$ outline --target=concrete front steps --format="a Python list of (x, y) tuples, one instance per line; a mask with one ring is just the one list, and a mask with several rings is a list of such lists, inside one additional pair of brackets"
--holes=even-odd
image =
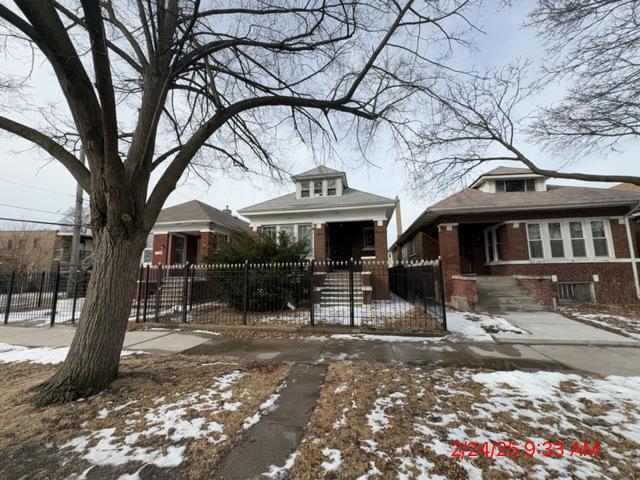
[[(331, 272), (326, 274), (322, 289), (320, 304), (321, 307), (342, 306), (349, 306), (350, 302), (349, 272)], [(362, 306), (364, 297), (363, 290), (362, 274), (359, 272), (353, 272), (353, 279), (354, 306)]]
[(498, 313), (513, 311), (543, 311), (547, 309), (542, 305), (517, 283), (513, 277), (509, 276), (478, 276), (476, 279), (476, 286), (478, 297), (477, 312)]

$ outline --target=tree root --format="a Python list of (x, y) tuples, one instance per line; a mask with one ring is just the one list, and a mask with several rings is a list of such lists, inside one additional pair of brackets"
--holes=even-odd
[(102, 391), (105, 386), (82, 386), (76, 385), (65, 376), (59, 378), (61, 372), (59, 372), (46, 381), (35, 387), (35, 393), (30, 402), (36, 407), (44, 407), (49, 405), (66, 403), (74, 401), (80, 398), (86, 398)]

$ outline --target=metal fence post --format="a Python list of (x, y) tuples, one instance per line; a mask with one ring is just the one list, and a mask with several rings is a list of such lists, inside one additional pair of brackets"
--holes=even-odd
[(41, 276), (38, 293), (37, 300), (37, 308), (40, 308), (41, 306), (42, 297), (42, 293), (44, 285), (45, 275), (45, 274), (44, 270), (41, 274)]
[(146, 267), (145, 285), (144, 288), (144, 294), (143, 315), (143, 321), (146, 322), (147, 315), (148, 295), (149, 278), (150, 272), (150, 268), (148, 264)]
[(314, 306), (315, 284), (315, 260), (311, 259), (309, 266), (309, 295), (310, 317), (310, 326), (315, 326)]
[(8, 322), (9, 317), (10, 313), (11, 301), (15, 276), (15, 272), (14, 270), (11, 274), (8, 293), (7, 294), (7, 299), (5, 307), (4, 325), (5, 323), (5, 326)]
[(136, 307), (135, 322), (138, 323), (139, 321), (140, 306), (142, 294), (142, 287), (143, 271), (143, 267), (144, 266), (140, 265), (137, 285), (136, 298)]
[(52, 307), (50, 319), (50, 326), (53, 327), (55, 322), (56, 313), (58, 297), (59, 286), (60, 280), (60, 264), (58, 263), (55, 270), (54, 287), (53, 295), (52, 300)]
[(439, 256), (438, 261), (439, 278), (440, 286), (440, 295), (441, 311), (443, 330), (447, 331), (446, 301), (446, 297), (444, 289), (444, 274), (442, 264), (442, 260)]
[(248, 260), (245, 260), (244, 268), (243, 297), (243, 324), (247, 326), (247, 310), (248, 278)]
[(182, 304), (182, 322), (187, 324), (187, 311), (188, 289), (188, 285), (190, 265), (187, 263), (184, 267), (183, 281)]
[(352, 258), (349, 262), (349, 302), (350, 314), (349, 312), (350, 318), (350, 326), (353, 327), (355, 326), (354, 309), (354, 263)]
[(73, 276), (74, 285), (73, 290), (72, 315), (71, 316), (71, 323), (74, 324), (75, 322), (75, 314), (77, 302), (78, 286), (78, 273), (77, 270)]
[(162, 264), (159, 264), (156, 273), (155, 284), (156, 282), (155, 291), (155, 307), (154, 318), (156, 323), (160, 322), (159, 321), (159, 315), (161, 304), (162, 287), (162, 283), (163, 269)]

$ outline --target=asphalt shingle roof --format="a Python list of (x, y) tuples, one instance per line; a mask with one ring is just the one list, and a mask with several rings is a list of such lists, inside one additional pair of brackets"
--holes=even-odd
[(584, 205), (609, 205), (613, 204), (630, 205), (640, 202), (640, 192), (631, 192), (600, 188), (552, 185), (547, 185), (547, 191), (541, 192), (502, 192), (490, 193), (472, 188), (467, 188), (431, 206), (426, 210), (439, 211), (466, 209), (487, 209), (491, 211), (497, 211), (502, 208), (512, 209), (520, 207), (527, 208), (564, 207), (578, 207)]
[(334, 175), (336, 176), (341, 175), (345, 175), (345, 172), (340, 171), (324, 166), (319, 166), (312, 169), (292, 176), (293, 179), (299, 179), (316, 177), (321, 176)]
[(340, 196), (329, 196), (304, 198), (296, 199), (296, 193), (292, 193), (272, 199), (244, 208), (238, 211), (243, 215), (252, 213), (276, 210), (330, 209), (336, 207), (343, 207), (364, 205), (387, 204), (394, 203), (395, 200), (366, 192), (347, 187)]
[(197, 200), (193, 200), (184, 203), (163, 209), (159, 214), (157, 222), (176, 223), (187, 221), (194, 221), (211, 222), (233, 229), (244, 231), (248, 231), (250, 227), (248, 223), (216, 208)]
[(507, 175), (524, 174), (531, 174), (533, 173), (530, 169), (526, 168), (510, 167), (500, 166), (490, 171), (481, 175), (483, 176)]

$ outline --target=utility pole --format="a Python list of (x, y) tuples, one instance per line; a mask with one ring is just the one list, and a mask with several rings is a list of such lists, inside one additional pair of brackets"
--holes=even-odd
[[(75, 206), (74, 211), (73, 232), (71, 250), (68, 275), (69, 280), (67, 284), (67, 292), (68, 296), (73, 294), (77, 277), (77, 273), (80, 267), (79, 262), (83, 215), (83, 189), (78, 182), (76, 190)], [(80, 161), (84, 166), (85, 160), (85, 156), (84, 147), (80, 146)]]

